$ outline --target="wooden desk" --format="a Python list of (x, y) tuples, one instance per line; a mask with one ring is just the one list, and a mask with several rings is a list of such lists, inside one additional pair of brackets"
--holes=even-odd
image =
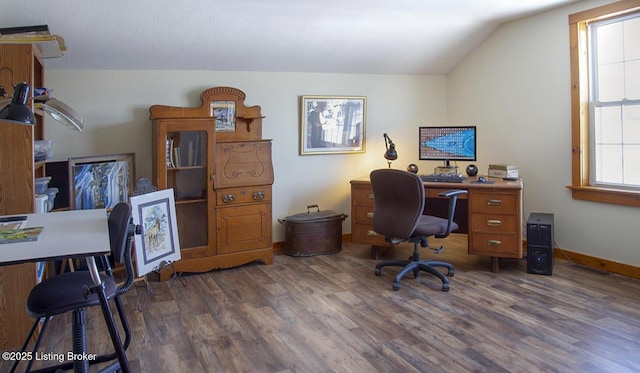
[[(110, 244), (107, 213), (106, 209), (94, 209), (90, 210), (75, 210), (38, 214), (19, 214), (27, 216), (27, 227), (44, 227), (37, 241), (6, 244), (0, 244), (0, 265), (4, 265), (81, 257), (85, 258), (100, 300), (105, 319), (113, 319), (95, 261), (95, 256), (101, 256), (110, 253)], [(122, 371), (129, 372), (129, 366), (123, 348), (120, 352), (114, 344)], [(27, 332), (19, 336), (8, 336), (13, 340), (22, 340), (26, 337)], [(10, 314), (9, 319), (4, 325), (11, 324)], [(10, 302), (15, 301), (7, 298), (5, 301)], [(21, 306), (24, 313), (25, 302)], [(3, 329), (2, 333), (6, 333), (7, 329)]]
[[(426, 199), (425, 212), (438, 216), (446, 217), (446, 208), (438, 194), (443, 191), (453, 189), (466, 189), (468, 194), (459, 198), (454, 219), (461, 227), (453, 233), (468, 233), (468, 254), (491, 257), (491, 272), (499, 272), (498, 258), (523, 258), (522, 231), (522, 202), (523, 180), (507, 181), (497, 178), (487, 178), (492, 184), (475, 182), (477, 178), (473, 177), (462, 183), (424, 183)], [(368, 176), (351, 181), (351, 222), (352, 242), (372, 245), (372, 259), (379, 259), (379, 247), (389, 247), (383, 236), (373, 231), (373, 212), (374, 198)]]
[(40, 214), (18, 214), (27, 216), (27, 227), (44, 227), (37, 241), (13, 243), (0, 245), (0, 264), (2, 265), (51, 260), (63, 258), (91, 257), (108, 254), (110, 250), (110, 245), (108, 227), (108, 217), (105, 209), (96, 209), (94, 210), (74, 210)]

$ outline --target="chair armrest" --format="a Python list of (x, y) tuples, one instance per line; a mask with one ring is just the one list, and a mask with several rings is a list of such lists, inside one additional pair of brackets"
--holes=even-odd
[(457, 189), (455, 190), (451, 190), (439, 193), (439, 196), (442, 197), (449, 198), (448, 219), (446, 232), (439, 235), (435, 235), (435, 237), (440, 238), (444, 238), (448, 236), (451, 232), (451, 228), (453, 223), (453, 219), (457, 202), (457, 200), (460, 195), (466, 194), (469, 192), (466, 190), (461, 190)]

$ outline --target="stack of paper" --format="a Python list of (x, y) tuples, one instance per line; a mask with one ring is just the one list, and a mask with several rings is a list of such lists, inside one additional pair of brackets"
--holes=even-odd
[(33, 26), (6, 28), (0, 28), (0, 43), (9, 44), (7, 43), (22, 44), (29, 43), (34, 44), (39, 48), (43, 58), (49, 58), (62, 57), (63, 53), (67, 49), (62, 36), (49, 34), (48, 25), (40, 25), (38, 26)]

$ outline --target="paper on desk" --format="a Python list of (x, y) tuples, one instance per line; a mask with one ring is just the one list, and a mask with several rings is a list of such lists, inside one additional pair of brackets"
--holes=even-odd
[(25, 216), (12, 216), (10, 217), (4, 217), (0, 218), (0, 231), (4, 230), (13, 229), (17, 229), (24, 228), (26, 225), (27, 217)]
[(0, 230), (0, 244), (23, 242), (36, 241), (43, 229), (43, 227), (31, 227), (28, 228)]

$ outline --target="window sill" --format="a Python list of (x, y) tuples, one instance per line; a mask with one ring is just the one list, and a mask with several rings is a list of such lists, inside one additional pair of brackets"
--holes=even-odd
[(572, 191), (572, 198), (574, 199), (613, 204), (629, 206), (640, 207), (640, 191), (633, 191), (609, 188), (585, 186), (570, 186), (572, 185), (566, 187)]

